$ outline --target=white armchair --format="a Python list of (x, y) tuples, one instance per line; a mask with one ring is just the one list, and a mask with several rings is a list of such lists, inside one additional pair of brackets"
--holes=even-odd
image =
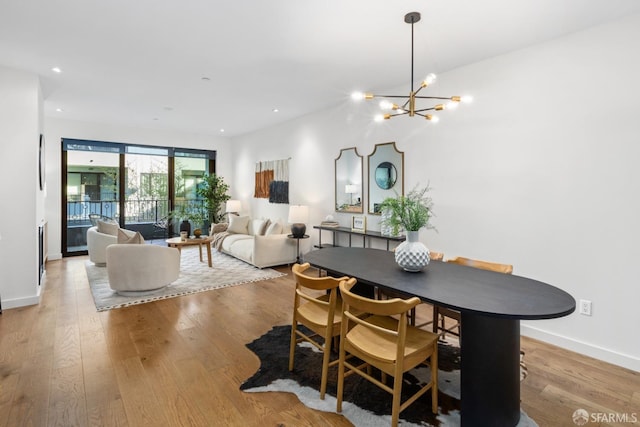
[[(106, 266), (106, 250), (107, 246), (118, 243), (118, 236), (107, 234), (99, 232), (97, 226), (92, 226), (87, 231), (87, 243), (89, 258), (97, 266)], [(119, 229), (129, 237), (133, 237), (136, 233), (133, 231), (125, 229)]]
[(117, 236), (102, 233), (98, 232), (97, 226), (92, 226), (87, 231), (87, 243), (89, 259), (98, 266), (104, 266), (106, 263), (106, 250), (107, 246), (117, 243)]
[(121, 294), (132, 295), (139, 293), (145, 293), (162, 288), (170, 284), (178, 278), (180, 269), (180, 252), (175, 248), (146, 244), (113, 244), (106, 247), (106, 262), (110, 288)]

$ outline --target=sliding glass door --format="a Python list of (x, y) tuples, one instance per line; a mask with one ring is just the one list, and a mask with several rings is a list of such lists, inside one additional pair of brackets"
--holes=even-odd
[(125, 151), (124, 159), (125, 167), (124, 215), (121, 227), (140, 232), (147, 241), (157, 238), (167, 238), (166, 226), (170, 209), (169, 185), (169, 169), (170, 153), (169, 149), (160, 147), (149, 147), (129, 146)]
[(86, 146), (84, 150), (69, 150), (62, 152), (66, 171), (63, 175), (63, 233), (63, 254), (86, 251), (86, 233), (92, 222), (98, 218), (111, 218), (117, 221), (119, 217), (119, 152), (107, 149), (101, 151), (106, 147)]
[[(140, 232), (146, 240), (164, 239), (176, 234), (178, 227), (177, 220), (171, 221), (169, 212), (182, 208), (192, 212), (204, 212), (204, 204), (197, 191), (207, 173), (215, 173), (215, 152), (210, 151), (134, 145), (67, 139), (63, 139), (62, 150), (62, 256), (87, 254), (86, 231), (99, 219), (115, 221), (122, 227)], [(204, 223), (198, 226), (206, 227), (210, 224)]]

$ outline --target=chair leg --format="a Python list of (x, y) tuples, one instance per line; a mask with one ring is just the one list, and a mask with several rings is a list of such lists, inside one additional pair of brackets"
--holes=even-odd
[(432, 332), (437, 334), (438, 332), (438, 328), (439, 312), (438, 308), (435, 304), (433, 307), (432, 324)]
[(438, 414), (438, 352), (437, 339), (434, 345), (434, 351), (430, 357), (432, 388), (431, 386), (432, 400), (432, 411), (434, 414)]
[(393, 387), (392, 413), (391, 427), (397, 427), (399, 419), (400, 408), (401, 402), (401, 393), (403, 376), (401, 372), (398, 376), (396, 371), (396, 375), (393, 379), (394, 384)]
[(320, 394), (320, 399), (324, 400), (326, 391), (328, 372), (329, 365), (331, 352), (332, 336), (331, 337), (332, 328), (327, 328), (324, 339), (323, 360), (321, 383)]
[(296, 334), (297, 326), (297, 322), (295, 318), (293, 319), (291, 330), (290, 350), (289, 359), (289, 371), (292, 371), (294, 367), (294, 362), (295, 350), (297, 342)]
[(442, 338), (444, 339), (446, 338), (446, 334), (447, 332), (445, 322), (446, 318), (444, 315), (440, 315), (440, 320), (442, 332)]
[(340, 342), (338, 372), (337, 397), (336, 395), (337, 403), (337, 412), (342, 412), (342, 404), (344, 384), (345, 365), (344, 364), (346, 356), (346, 352), (344, 348), (344, 340), (341, 339)]

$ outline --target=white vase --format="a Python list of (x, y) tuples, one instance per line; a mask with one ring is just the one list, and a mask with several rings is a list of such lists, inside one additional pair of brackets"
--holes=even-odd
[(419, 231), (407, 231), (407, 239), (399, 245), (395, 250), (395, 259), (398, 265), (408, 272), (416, 272), (420, 271), (429, 264), (430, 258), (428, 249), (424, 244), (419, 241)]

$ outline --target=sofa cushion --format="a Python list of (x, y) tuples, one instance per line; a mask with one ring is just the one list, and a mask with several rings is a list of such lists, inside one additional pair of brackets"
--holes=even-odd
[(119, 225), (114, 223), (98, 220), (97, 222), (98, 232), (114, 236), (118, 236)]
[(238, 216), (230, 215), (229, 227), (227, 228), (227, 232), (231, 233), (242, 234), (248, 234), (248, 224), (250, 219), (249, 216)]
[(145, 242), (143, 236), (139, 232), (135, 232), (128, 230), (120, 229), (118, 230), (117, 243), (120, 244), (144, 244)]
[(246, 234), (230, 234), (224, 238), (221, 245), (221, 249), (228, 252), (232, 252), (232, 246), (237, 242), (243, 240), (247, 240), (253, 242), (254, 237)]
[(272, 222), (267, 228), (264, 234), (265, 235), (271, 235), (282, 234), (283, 228), (282, 222), (279, 220), (275, 220), (277, 221)]
[(249, 238), (243, 238), (232, 241), (230, 247), (227, 251), (237, 257), (246, 261), (250, 263), (253, 262), (254, 256), (253, 252), (254, 248), (254, 236), (246, 236)]
[(270, 219), (254, 219), (249, 222), (248, 229), (248, 234), (255, 236), (256, 235), (264, 235), (267, 228), (270, 223)]

